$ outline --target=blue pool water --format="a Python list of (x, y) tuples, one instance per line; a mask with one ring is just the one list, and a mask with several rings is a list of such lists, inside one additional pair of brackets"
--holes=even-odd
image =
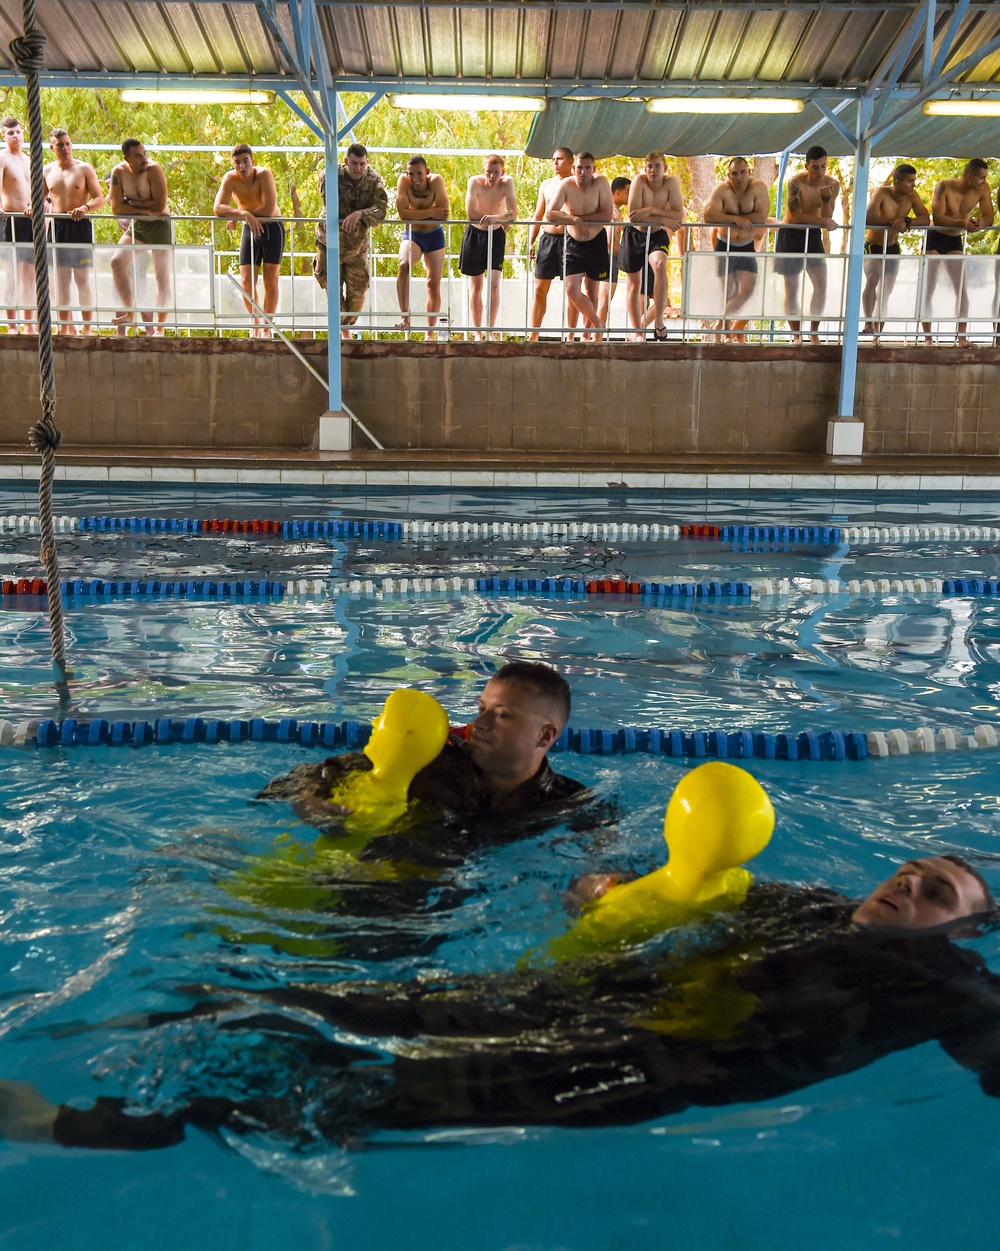
[[(777, 1101), (692, 1112), (624, 1129), (410, 1133), (351, 1152), (313, 1144), (304, 1152), (263, 1136), (225, 1145), (195, 1130), (173, 1150), (127, 1155), (0, 1143), (0, 1248), (275, 1248), (624, 1251), (639, 1246), (736, 1249), (992, 1245), (999, 1106), (933, 1043)], [(189, 1022), (150, 1031), (90, 1027), (120, 1015), (184, 1006), (177, 988), (198, 984), (268, 989), (294, 979), (409, 978), (421, 973), (510, 969), (525, 951), (564, 930), (563, 890), (581, 872), (615, 866), (642, 873), (661, 862), (663, 803), (688, 762), (648, 756), (560, 756), (555, 764), (619, 805), (615, 823), (580, 836), (563, 826), (471, 858), (448, 878), (456, 903), (419, 918), (429, 949), (372, 960), (365, 949), (410, 924), (312, 904), (277, 907), (246, 888), (254, 869), (312, 838), (287, 807), (248, 802), (270, 778), (319, 753), (292, 744), (239, 744), (0, 750), (0, 922), (6, 973), (0, 991), (0, 1076), (32, 1081), (56, 1101), (126, 1094), (141, 1107), (163, 1106), (197, 1080), (218, 1084), (250, 1055), (222, 1055), (216, 1033)], [(677, 729), (868, 730), (946, 725), (963, 733), (998, 720), (1000, 611), (994, 600), (907, 595), (822, 597), (798, 590), (783, 601), (651, 604), (476, 595), (188, 605), (146, 599), (74, 605), (67, 619), (79, 716), (129, 720), (159, 715), (367, 720), (400, 684), (430, 690), (458, 722), (471, 716), (480, 684), (504, 657), (550, 659), (572, 680), (575, 726), (657, 725)], [(314, 578), (486, 572), (636, 578), (997, 576), (1000, 545), (986, 541), (748, 551), (717, 543), (282, 542), (266, 536), (66, 535), (59, 538), (64, 577), (281, 575)], [(747, 761), (778, 810), (777, 834), (755, 866), (759, 876), (862, 893), (900, 859), (933, 852), (966, 853), (1000, 887), (998, 752), (854, 762)], [(988, 503), (800, 498), (665, 499), (648, 495), (403, 494), (335, 499), (250, 492), (159, 493), (143, 497), (66, 491), (56, 511), (73, 515), (446, 517), (532, 519), (996, 524)], [(0, 611), (0, 717), (10, 721), (54, 715), (45, 621), (14, 601)], [(1, 574), (37, 577), (36, 539), (0, 534)], [(1000, 942), (991, 933), (968, 942), (1000, 973)], [(31, 511), (31, 500), (7, 491), (0, 514)]]

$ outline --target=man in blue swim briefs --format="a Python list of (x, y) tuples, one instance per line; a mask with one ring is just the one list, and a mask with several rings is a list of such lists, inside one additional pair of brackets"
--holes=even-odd
[(73, 156), (71, 139), (65, 129), (56, 128), (51, 131), (50, 146), (57, 159), (44, 167), (43, 180), (50, 212), (54, 215), (51, 222), (51, 238), (56, 246), (53, 250), (58, 312), (61, 334), (76, 334), (71, 306), (71, 280), (75, 281), (82, 319), (82, 333), (89, 336), (94, 315), (94, 271), (93, 226), (86, 216), (104, 206), (104, 196), (94, 168)]
[[(263, 307), (265, 314), (272, 315), (278, 310), (279, 273), (285, 238), (283, 223), (279, 220), (274, 176), (271, 169), (254, 165), (252, 149), (245, 143), (239, 143), (231, 150), (233, 169), (224, 176), (215, 199), (213, 211), (215, 216), (226, 219), (234, 225), (243, 222), (240, 245), (240, 272), (242, 285), (248, 296), (256, 299), (257, 272), (262, 266), (264, 290)], [(263, 318), (255, 314), (251, 302), (244, 300), (253, 325), (253, 337), (271, 338), (271, 329)]]
[(810, 343), (818, 344), (819, 317), (824, 310), (827, 286), (826, 259), (823, 232), (840, 228), (833, 218), (841, 188), (839, 182), (827, 173), (828, 156), (823, 148), (814, 145), (805, 153), (805, 169), (792, 176), (788, 182), (783, 224), (776, 237), (774, 271), (784, 278), (786, 311), (794, 343), (802, 343), (800, 318), (803, 268), (808, 274), (812, 288), (811, 310), (812, 316)]
[(562, 180), (549, 204), (545, 220), (565, 227), (565, 266), (567, 298), (596, 329), (596, 339), (600, 339), (606, 323), (609, 291), (610, 263), (606, 227), (613, 222), (613, 197), (608, 179), (597, 174), (595, 157), (587, 151), (575, 155), (572, 177)]
[(395, 330), (408, 331), (410, 326), (410, 281), (413, 267), (423, 259), (427, 276), (427, 339), (434, 337), (441, 304), (441, 280), (444, 266), (446, 241), (443, 223), (449, 218), (449, 202), (443, 176), (431, 173), (425, 157), (417, 155), (410, 158), (405, 171), (397, 180), (396, 205), (399, 218), (405, 223), (400, 251), (396, 288), (401, 317)]

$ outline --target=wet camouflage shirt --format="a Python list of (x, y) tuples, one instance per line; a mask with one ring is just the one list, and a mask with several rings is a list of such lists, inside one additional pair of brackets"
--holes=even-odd
[[(365, 226), (369, 228), (385, 220), (388, 212), (388, 198), (383, 179), (369, 167), (359, 181), (355, 182), (348, 177), (345, 164), (338, 166), (338, 212), (340, 223), (351, 213), (363, 209)], [(316, 232), (317, 241), (325, 245), (326, 239), (325, 174), (320, 177), (320, 193), (324, 200), (324, 205)]]

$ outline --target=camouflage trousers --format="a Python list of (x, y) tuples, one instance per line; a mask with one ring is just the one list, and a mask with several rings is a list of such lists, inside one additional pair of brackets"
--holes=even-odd
[[(359, 236), (356, 232), (349, 237), (340, 232), (340, 272), (341, 312), (348, 315), (340, 317), (342, 325), (354, 324), (363, 305), (370, 281), (368, 266), (369, 236), (367, 230)], [(314, 276), (323, 290), (327, 290), (327, 246), (318, 240), (313, 265)]]

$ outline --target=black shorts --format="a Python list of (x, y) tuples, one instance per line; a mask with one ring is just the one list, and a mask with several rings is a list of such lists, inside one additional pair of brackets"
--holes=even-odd
[(285, 237), (283, 224), (277, 220), (263, 222), (263, 234), (256, 237), (245, 223), (241, 235), (239, 260), (241, 266), (250, 266), (257, 269), (262, 265), (279, 265), (283, 254)]
[(535, 274), (536, 279), (550, 281), (556, 278), (562, 279), (563, 271), (564, 235), (541, 232), (538, 238), (538, 244), (536, 253)]
[(565, 235), (566, 274), (571, 275), (582, 274), (593, 281), (604, 282), (609, 281), (610, 261), (606, 230), (601, 229), (591, 240), (582, 243), (569, 234)]
[(960, 235), (949, 235), (932, 228), (926, 232), (925, 245), (925, 252), (931, 252), (941, 255), (964, 252), (964, 237)]
[(886, 245), (884, 241), (878, 242), (865, 241), (864, 252), (868, 257), (887, 257), (878, 268), (880, 272), (891, 278), (895, 278), (899, 268), (899, 262), (896, 258), (901, 255), (901, 249), (898, 242)]
[[(459, 259), (459, 270), (465, 276), (480, 276), (484, 274), (488, 266), (494, 270), (502, 270), (505, 250), (506, 234), (502, 227), (496, 225), (492, 232), (492, 250), (489, 245), (490, 233), (470, 224), (466, 226), (461, 243)], [(493, 253), (488, 258), (488, 251)]]
[[(647, 256), (646, 230), (626, 225), (623, 231), (619, 252), (618, 263), (621, 270), (626, 273), (633, 273), (641, 271)], [(670, 245), (669, 235), (666, 230), (661, 229), (650, 232), (648, 250), (650, 255), (657, 251), (668, 252)]]
[(2, 236), (2, 242), (25, 243), (33, 243), (33, 226), (31, 218), (19, 214), (3, 217)]
[(805, 227), (785, 226), (778, 231), (774, 249), (776, 254), (787, 253), (809, 253), (806, 257), (799, 255), (783, 257), (775, 261), (774, 272), (781, 275), (801, 273), (804, 266), (812, 270), (824, 264), (826, 254), (823, 244), (822, 229), (818, 227)]
[(758, 267), (753, 239), (743, 244), (733, 244), (718, 236), (713, 244), (715, 252), (729, 254), (729, 261), (720, 258), (717, 262), (718, 275), (723, 278), (728, 273), (743, 271), (757, 273)]
[(79, 246), (63, 246), (53, 251), (53, 265), (74, 268), (92, 268), (94, 263), (93, 250), (93, 229), (91, 221), (85, 218), (75, 221), (68, 218), (53, 218), (51, 237), (54, 244)]

